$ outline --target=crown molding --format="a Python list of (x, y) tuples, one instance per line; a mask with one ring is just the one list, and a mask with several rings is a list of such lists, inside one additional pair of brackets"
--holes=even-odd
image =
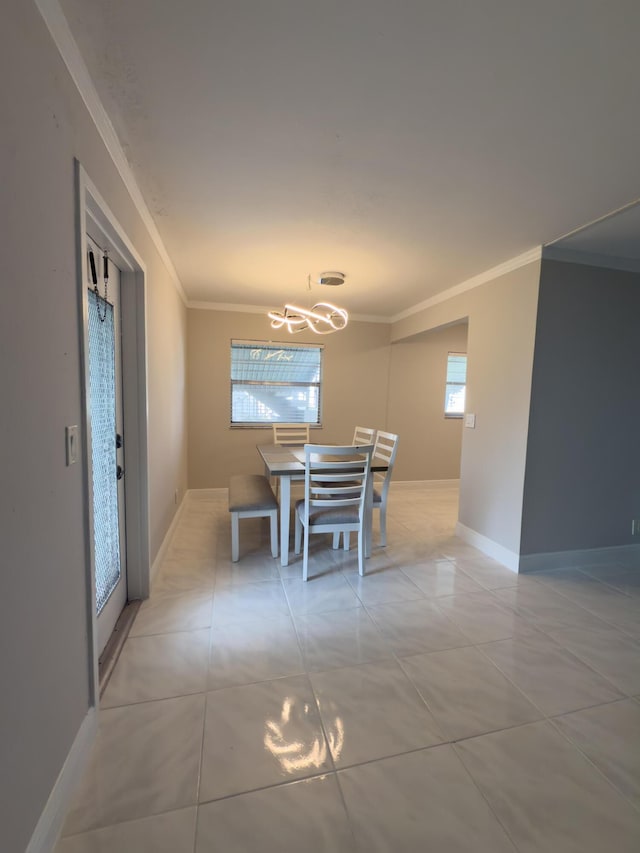
[(607, 220), (611, 219), (636, 207), (640, 206), (640, 198), (636, 198), (618, 208), (611, 210), (604, 214), (557, 237), (545, 244), (545, 247), (554, 246), (567, 239), (583, 232)]
[(111, 121), (102, 103), (77, 44), (74, 39), (58, 0), (34, 0), (60, 54), (108, 152), (168, 272), (183, 303), (187, 306), (187, 298), (181, 282), (130, 167)]
[(372, 315), (350, 314), (349, 319), (354, 321), (361, 322), (384, 324), (390, 325), (392, 321), (391, 317), (387, 317), (376, 315)]
[[(392, 324), (452, 298), (460, 294), (480, 286), (510, 272), (541, 259), (543, 254), (543, 246), (538, 246), (448, 289), (391, 317), (383, 317), (372, 315), (360, 315), (350, 314), (350, 320), (364, 322)], [(187, 307), (202, 310), (233, 311), (249, 313), (267, 313), (273, 306), (240, 305), (223, 303), (192, 301), (187, 303)]]
[[(127, 160), (112, 123), (103, 105), (58, 1), (54, 0), (34, 0), (59, 52), (111, 158), (167, 270), (180, 297), (187, 308), (250, 313), (265, 313), (269, 307), (189, 301), (173, 264)], [(452, 298), (542, 257), (542, 247), (538, 247), (473, 277), (391, 317), (382, 317), (371, 315), (351, 315), (350, 319), (361, 322), (391, 324)], [(616, 267), (610, 260), (608, 264), (598, 263), (594, 265), (625, 269), (632, 269), (628, 266)], [(553, 258), (563, 260), (567, 258)]]
[(241, 304), (221, 303), (205, 301), (188, 301), (187, 308), (191, 309), (229, 312), (233, 312), (257, 314), (266, 314), (268, 311), (273, 310), (273, 306), (268, 307), (266, 306)]
[(458, 284), (424, 301), (393, 316), (389, 322), (394, 323), (448, 300), (467, 291), (471, 290), (519, 268), (541, 259), (543, 247), (539, 246), (515, 257)]
[(543, 248), (542, 260), (550, 260), (588, 266), (631, 272), (640, 272), (640, 259), (627, 258), (596, 253), (590, 253), (567, 249), (552, 245)]
[[(186, 303), (188, 309), (220, 311), (245, 313), (260, 314), (266, 314), (273, 309), (273, 305), (267, 306), (237, 304), (223, 303), (219, 303), (204, 301), (190, 301)], [(360, 315), (349, 313), (349, 320), (355, 322), (365, 322), (385, 324), (390, 324), (390, 318), (371, 315)]]

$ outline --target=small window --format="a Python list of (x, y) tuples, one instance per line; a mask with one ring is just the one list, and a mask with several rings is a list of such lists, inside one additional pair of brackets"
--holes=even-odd
[(270, 342), (231, 340), (231, 426), (269, 425), (275, 422), (320, 424), (321, 400), (322, 345), (293, 345)]
[(448, 353), (446, 380), (445, 407), (445, 417), (461, 418), (464, 414), (465, 408), (466, 375), (467, 363), (467, 355), (462, 353), (453, 353)]

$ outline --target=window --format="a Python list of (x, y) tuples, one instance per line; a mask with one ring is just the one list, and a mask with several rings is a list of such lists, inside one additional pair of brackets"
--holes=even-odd
[(466, 376), (467, 362), (467, 354), (451, 352), (448, 354), (446, 380), (445, 407), (445, 417), (463, 417), (465, 406)]
[(231, 426), (266, 425), (274, 422), (320, 424), (321, 390), (322, 346), (314, 345), (292, 345), (269, 342), (231, 340)]

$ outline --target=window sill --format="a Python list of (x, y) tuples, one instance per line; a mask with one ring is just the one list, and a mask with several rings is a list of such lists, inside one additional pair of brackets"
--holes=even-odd
[[(242, 430), (243, 429), (266, 430), (272, 431), (273, 426), (271, 422), (266, 423), (230, 423), (229, 428), (233, 430), (238, 429)], [(310, 430), (318, 429), (322, 429), (324, 425), (320, 424), (310, 424)]]

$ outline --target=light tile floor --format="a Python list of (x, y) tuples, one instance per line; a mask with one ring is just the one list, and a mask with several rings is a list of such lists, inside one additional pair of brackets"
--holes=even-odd
[(375, 547), (364, 578), (358, 577), (356, 552), (332, 551), (328, 537), (312, 537), (312, 579), (303, 584), (299, 557), (284, 570), (270, 557), (267, 525), (262, 519), (241, 521), (241, 560), (230, 562), (230, 527), (226, 500), (189, 497), (149, 600), (143, 604), (102, 701), (98, 737), (87, 774), (66, 822), (56, 853), (289, 853), (433, 852), (438, 853), (594, 853), (640, 851), (640, 566), (630, 560), (519, 577), (454, 537), (458, 491), (447, 484), (391, 489), (387, 548)]

